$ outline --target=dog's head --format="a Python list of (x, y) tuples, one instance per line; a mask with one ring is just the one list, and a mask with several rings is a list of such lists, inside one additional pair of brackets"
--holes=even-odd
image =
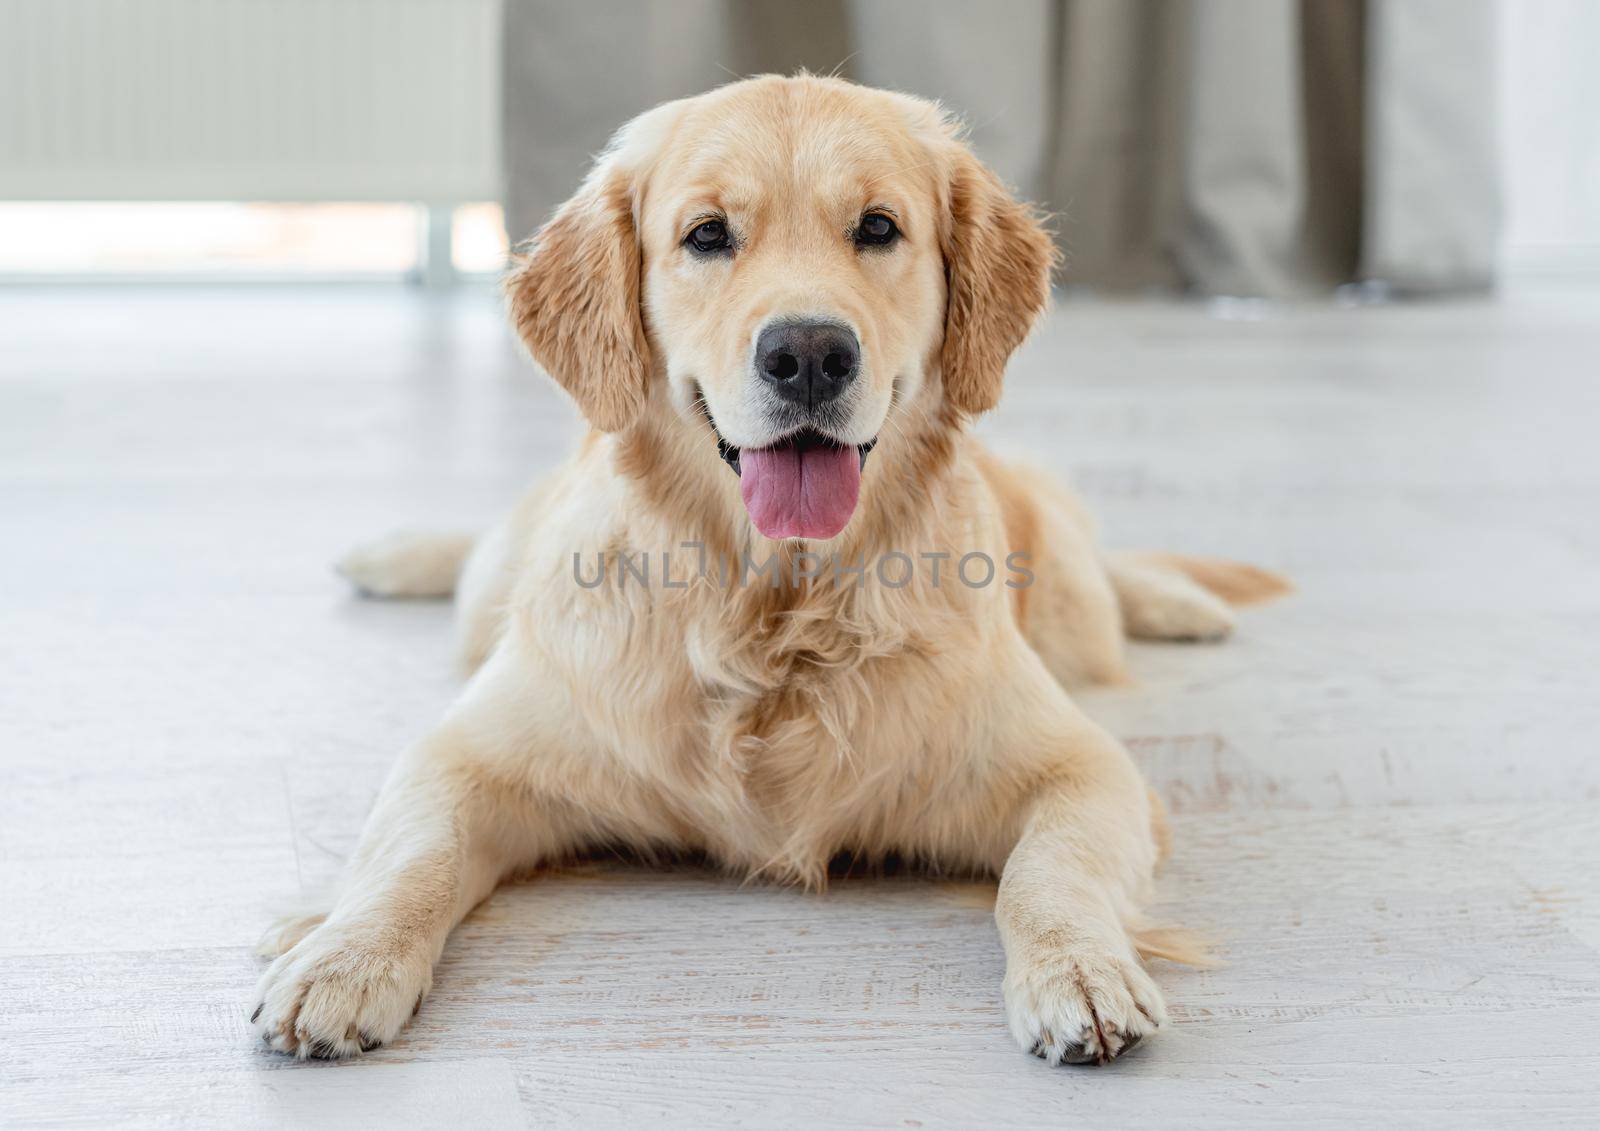
[(699, 424), (707, 443), (737, 475), (749, 518), (769, 538), (831, 539), (845, 527), (856, 507), (863, 468), (878, 438), (894, 443), (896, 413), (948, 421), (940, 406), (975, 415), (996, 404), (1007, 359), (1045, 307), (1055, 248), (1040, 224), (969, 151), (946, 116), (934, 104), (829, 78), (755, 78), (649, 111), (621, 129), (578, 192), (541, 230), (506, 282), (513, 322), (535, 359), (568, 391), (596, 429), (624, 432), (648, 412), (675, 412)]

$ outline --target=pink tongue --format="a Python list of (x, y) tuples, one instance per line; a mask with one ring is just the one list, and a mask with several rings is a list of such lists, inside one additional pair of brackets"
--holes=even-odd
[(861, 459), (855, 446), (819, 446), (801, 450), (791, 446), (740, 451), (741, 495), (753, 523), (768, 538), (830, 539), (842, 530), (852, 515), (858, 498)]

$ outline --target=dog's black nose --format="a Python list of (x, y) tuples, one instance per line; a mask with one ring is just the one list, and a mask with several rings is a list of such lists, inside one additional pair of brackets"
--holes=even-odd
[(814, 322), (795, 322), (771, 325), (760, 334), (756, 346), (756, 365), (763, 379), (784, 399), (810, 408), (835, 399), (848, 387), (859, 369), (859, 345), (855, 334), (848, 328), (834, 323)]

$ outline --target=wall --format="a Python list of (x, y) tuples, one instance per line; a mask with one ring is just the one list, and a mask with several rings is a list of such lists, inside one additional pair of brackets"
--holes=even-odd
[(498, 2), (494, 0), (2, 0), (0, 12), (0, 200), (491, 200), (500, 198)]
[(1600, 272), (1600, 64), (1595, 57), (1600, 41), (1600, 4), (1592, 0), (1502, 0), (1502, 48), (1501, 99), (1508, 207), (1503, 264), (1512, 272)]

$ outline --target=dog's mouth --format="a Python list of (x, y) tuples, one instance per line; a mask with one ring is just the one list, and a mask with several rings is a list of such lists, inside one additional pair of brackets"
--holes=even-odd
[(742, 449), (731, 444), (717, 431), (713, 420), (712, 425), (721, 458), (740, 478), (741, 496), (752, 522), (762, 534), (771, 539), (803, 538), (822, 541), (836, 536), (847, 524), (857, 504), (861, 473), (877, 438), (861, 445), (845, 444), (807, 426), (767, 447)]

